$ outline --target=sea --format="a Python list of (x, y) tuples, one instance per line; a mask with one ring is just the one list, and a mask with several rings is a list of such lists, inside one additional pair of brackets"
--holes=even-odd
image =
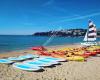
[[(82, 42), (84, 37), (51, 37), (41, 36), (37, 36), (23, 35), (0, 35), (0, 53), (8, 52), (20, 50), (29, 49), (34, 46), (51, 46), (58, 45), (73, 44)], [(100, 38), (97, 38), (97, 41), (100, 41)]]

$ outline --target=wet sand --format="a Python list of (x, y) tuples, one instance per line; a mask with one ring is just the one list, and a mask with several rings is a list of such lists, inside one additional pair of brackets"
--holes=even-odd
[[(100, 80), (100, 55), (95, 56), (97, 57), (92, 57), (88, 58), (86, 62), (77, 62), (73, 61), (65, 62), (61, 62), (61, 65), (55, 65), (54, 67), (50, 68), (51, 67), (44, 68), (44, 71), (36, 72), (29, 72), (20, 70), (12, 67), (12, 65), (10, 65), (0, 64), (0, 80)], [(31, 50), (22, 50), (22, 51), (7, 53), (8, 54), (4, 53), (6, 54), (0, 54), (0, 57), (3, 58), (3, 57), (16, 56), (29, 53), (33, 53), (33, 51)], [(57, 49), (61, 47), (80, 47), (80, 45), (64, 45), (60, 46), (51, 46), (47, 48), (49, 49)]]

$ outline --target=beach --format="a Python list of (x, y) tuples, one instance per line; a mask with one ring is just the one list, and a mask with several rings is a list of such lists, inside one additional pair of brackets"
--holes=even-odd
[(100, 80), (100, 0), (47, 0), (0, 0), (0, 53), (0, 80)]
[[(61, 65), (56, 65), (52, 67), (48, 67), (44, 68), (44, 71), (36, 72), (29, 72), (20, 70), (12, 67), (12, 65), (0, 64), (0, 80), (100, 80), (100, 55), (98, 55), (94, 57), (90, 57), (86, 60), (88, 61), (82, 62), (71, 61), (65, 62), (61, 62)], [(0, 58), (12, 57), (13, 56), (18, 56), (30, 53), (31, 54), (35, 53), (34, 51), (30, 50), (23, 50), (19, 51), (16, 51), (0, 54)], [(80, 47), (80, 45), (76, 45), (75, 44), (71, 45), (65, 45), (55, 46), (45, 47), (48, 49), (58, 49), (64, 47), (71, 47), (76, 48)]]

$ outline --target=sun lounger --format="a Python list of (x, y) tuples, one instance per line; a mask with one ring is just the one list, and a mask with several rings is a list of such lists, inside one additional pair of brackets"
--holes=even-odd
[(9, 64), (13, 63), (14, 62), (7, 59), (0, 59), (0, 63)]
[(13, 67), (23, 70), (28, 71), (37, 71), (43, 69), (40, 67), (35, 65), (31, 65), (23, 63), (15, 63), (14, 62)]

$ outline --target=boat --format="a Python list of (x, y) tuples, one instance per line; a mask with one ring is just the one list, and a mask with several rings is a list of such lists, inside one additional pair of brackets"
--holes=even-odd
[(48, 56), (49, 57), (45, 56), (41, 56), (41, 57), (46, 59), (53, 60), (60, 62), (64, 62), (68, 60), (65, 59), (59, 58), (56, 58)]
[(52, 66), (52, 64), (47, 62), (43, 62), (38, 60), (29, 60), (31, 61), (26, 61), (22, 63), (33, 65), (35, 65), (41, 67), (45, 67)]
[(0, 59), (0, 63), (7, 64), (12, 64), (13, 62), (13, 61), (6, 59)]
[(15, 63), (12, 65), (15, 69), (16, 68), (27, 71), (38, 71), (42, 69), (42, 68), (38, 66), (33, 64), (34, 65), (30, 65), (25, 63)]
[(31, 48), (32, 50), (39, 51), (45, 51), (46, 49), (42, 46), (35, 46)]
[(71, 57), (66, 57), (67, 60), (72, 61), (78, 61), (82, 62), (85, 61), (85, 58), (81, 56), (69, 56)]
[(48, 59), (44, 57), (41, 57), (37, 59), (34, 59), (34, 61), (38, 61), (48, 63), (53, 65), (54, 64), (59, 64), (59, 62), (53, 59)]
[(15, 61), (21, 61), (31, 59), (40, 57), (38, 55), (28, 54), (26, 55), (22, 55), (18, 57), (9, 57), (8, 60)]
[(85, 42), (81, 43), (81, 45), (85, 46), (98, 45), (96, 41), (95, 43), (97, 35), (96, 26), (93, 22), (94, 21), (89, 20), (89, 24), (88, 27), (89, 25), (87, 32), (86, 33), (83, 41)]

